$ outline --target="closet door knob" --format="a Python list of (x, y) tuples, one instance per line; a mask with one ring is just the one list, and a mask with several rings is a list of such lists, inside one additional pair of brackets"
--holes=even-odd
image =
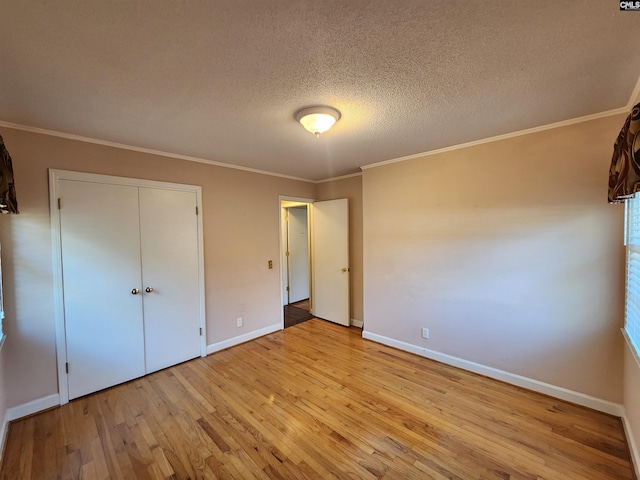
[(131, 291), (132, 294), (135, 295), (139, 294), (140, 292), (140, 290), (136, 288), (133, 288)]
[(148, 293), (149, 293), (153, 292), (153, 288), (151, 287), (146, 287), (145, 291)]

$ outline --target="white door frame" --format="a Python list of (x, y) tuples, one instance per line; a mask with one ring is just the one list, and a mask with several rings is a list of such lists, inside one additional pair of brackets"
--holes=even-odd
[(280, 244), (279, 257), (281, 266), (280, 271), (281, 304), (284, 306), (288, 305), (290, 298), (286, 287), (289, 285), (289, 279), (288, 262), (286, 256), (286, 252), (288, 249), (288, 226), (285, 220), (289, 209), (281, 204), (280, 211)]
[[(287, 265), (285, 261), (283, 261), (282, 255), (285, 239), (283, 239), (283, 211), (282, 202), (287, 201), (305, 203), (311, 205), (315, 202), (315, 199), (280, 195), (278, 198), (279, 224), (279, 248), (280, 256), (279, 260), (280, 266), (279, 272), (280, 294), (280, 303), (282, 303), (282, 299), (284, 299), (285, 290), (283, 286), (283, 282), (286, 274), (285, 272)], [(313, 295), (312, 286), (310, 280), (310, 313), (313, 313)], [(312, 216), (312, 208), (307, 208), (307, 221), (310, 226)], [(284, 329), (284, 308), (281, 306), (280, 311), (282, 329)], [(311, 263), (311, 254), (310, 257), (310, 276), (312, 275), (313, 267)], [(308, 235), (310, 241), (311, 235)]]
[(164, 189), (195, 192), (198, 211), (197, 219), (198, 223), (199, 287), (199, 320), (202, 333), (200, 340), (200, 351), (202, 357), (206, 356), (206, 327), (205, 304), (204, 271), (203, 238), (202, 188), (199, 186), (155, 181), (53, 169), (49, 169), (50, 222), (51, 226), (54, 294), (54, 315), (56, 335), (56, 347), (59, 397), (61, 406), (69, 402), (68, 377), (66, 370), (66, 364), (67, 360), (63, 292), (62, 252), (60, 222), (60, 211), (58, 207), (59, 189), (59, 180), (66, 180)]

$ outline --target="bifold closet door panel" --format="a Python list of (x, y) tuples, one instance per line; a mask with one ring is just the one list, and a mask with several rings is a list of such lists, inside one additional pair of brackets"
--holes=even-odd
[(140, 188), (139, 196), (144, 307), (146, 367), (148, 373), (200, 356), (198, 221), (196, 211), (197, 200), (195, 192), (147, 188)]
[(134, 187), (64, 180), (60, 180), (60, 212), (65, 323), (69, 390), (69, 398), (71, 399), (145, 375), (142, 299), (142, 294), (132, 294), (133, 289), (141, 289), (139, 231), (138, 188)]

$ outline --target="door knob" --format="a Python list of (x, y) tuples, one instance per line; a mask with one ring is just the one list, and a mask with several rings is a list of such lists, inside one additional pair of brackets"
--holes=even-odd
[(153, 288), (151, 287), (146, 287), (145, 291), (148, 293), (149, 293), (153, 292)]
[(140, 290), (136, 288), (133, 288), (131, 291), (132, 294), (135, 295), (139, 294), (140, 292)]
[(350, 270), (346, 267), (344, 267), (340, 270), (344, 273), (345, 273)]

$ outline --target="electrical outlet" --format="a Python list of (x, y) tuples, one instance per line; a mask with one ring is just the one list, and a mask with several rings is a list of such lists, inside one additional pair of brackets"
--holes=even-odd
[(243, 317), (237, 317), (236, 320), (236, 324), (238, 328), (243, 326)]
[(421, 334), (422, 338), (429, 339), (430, 337), (430, 333), (428, 328), (422, 328), (422, 330)]

